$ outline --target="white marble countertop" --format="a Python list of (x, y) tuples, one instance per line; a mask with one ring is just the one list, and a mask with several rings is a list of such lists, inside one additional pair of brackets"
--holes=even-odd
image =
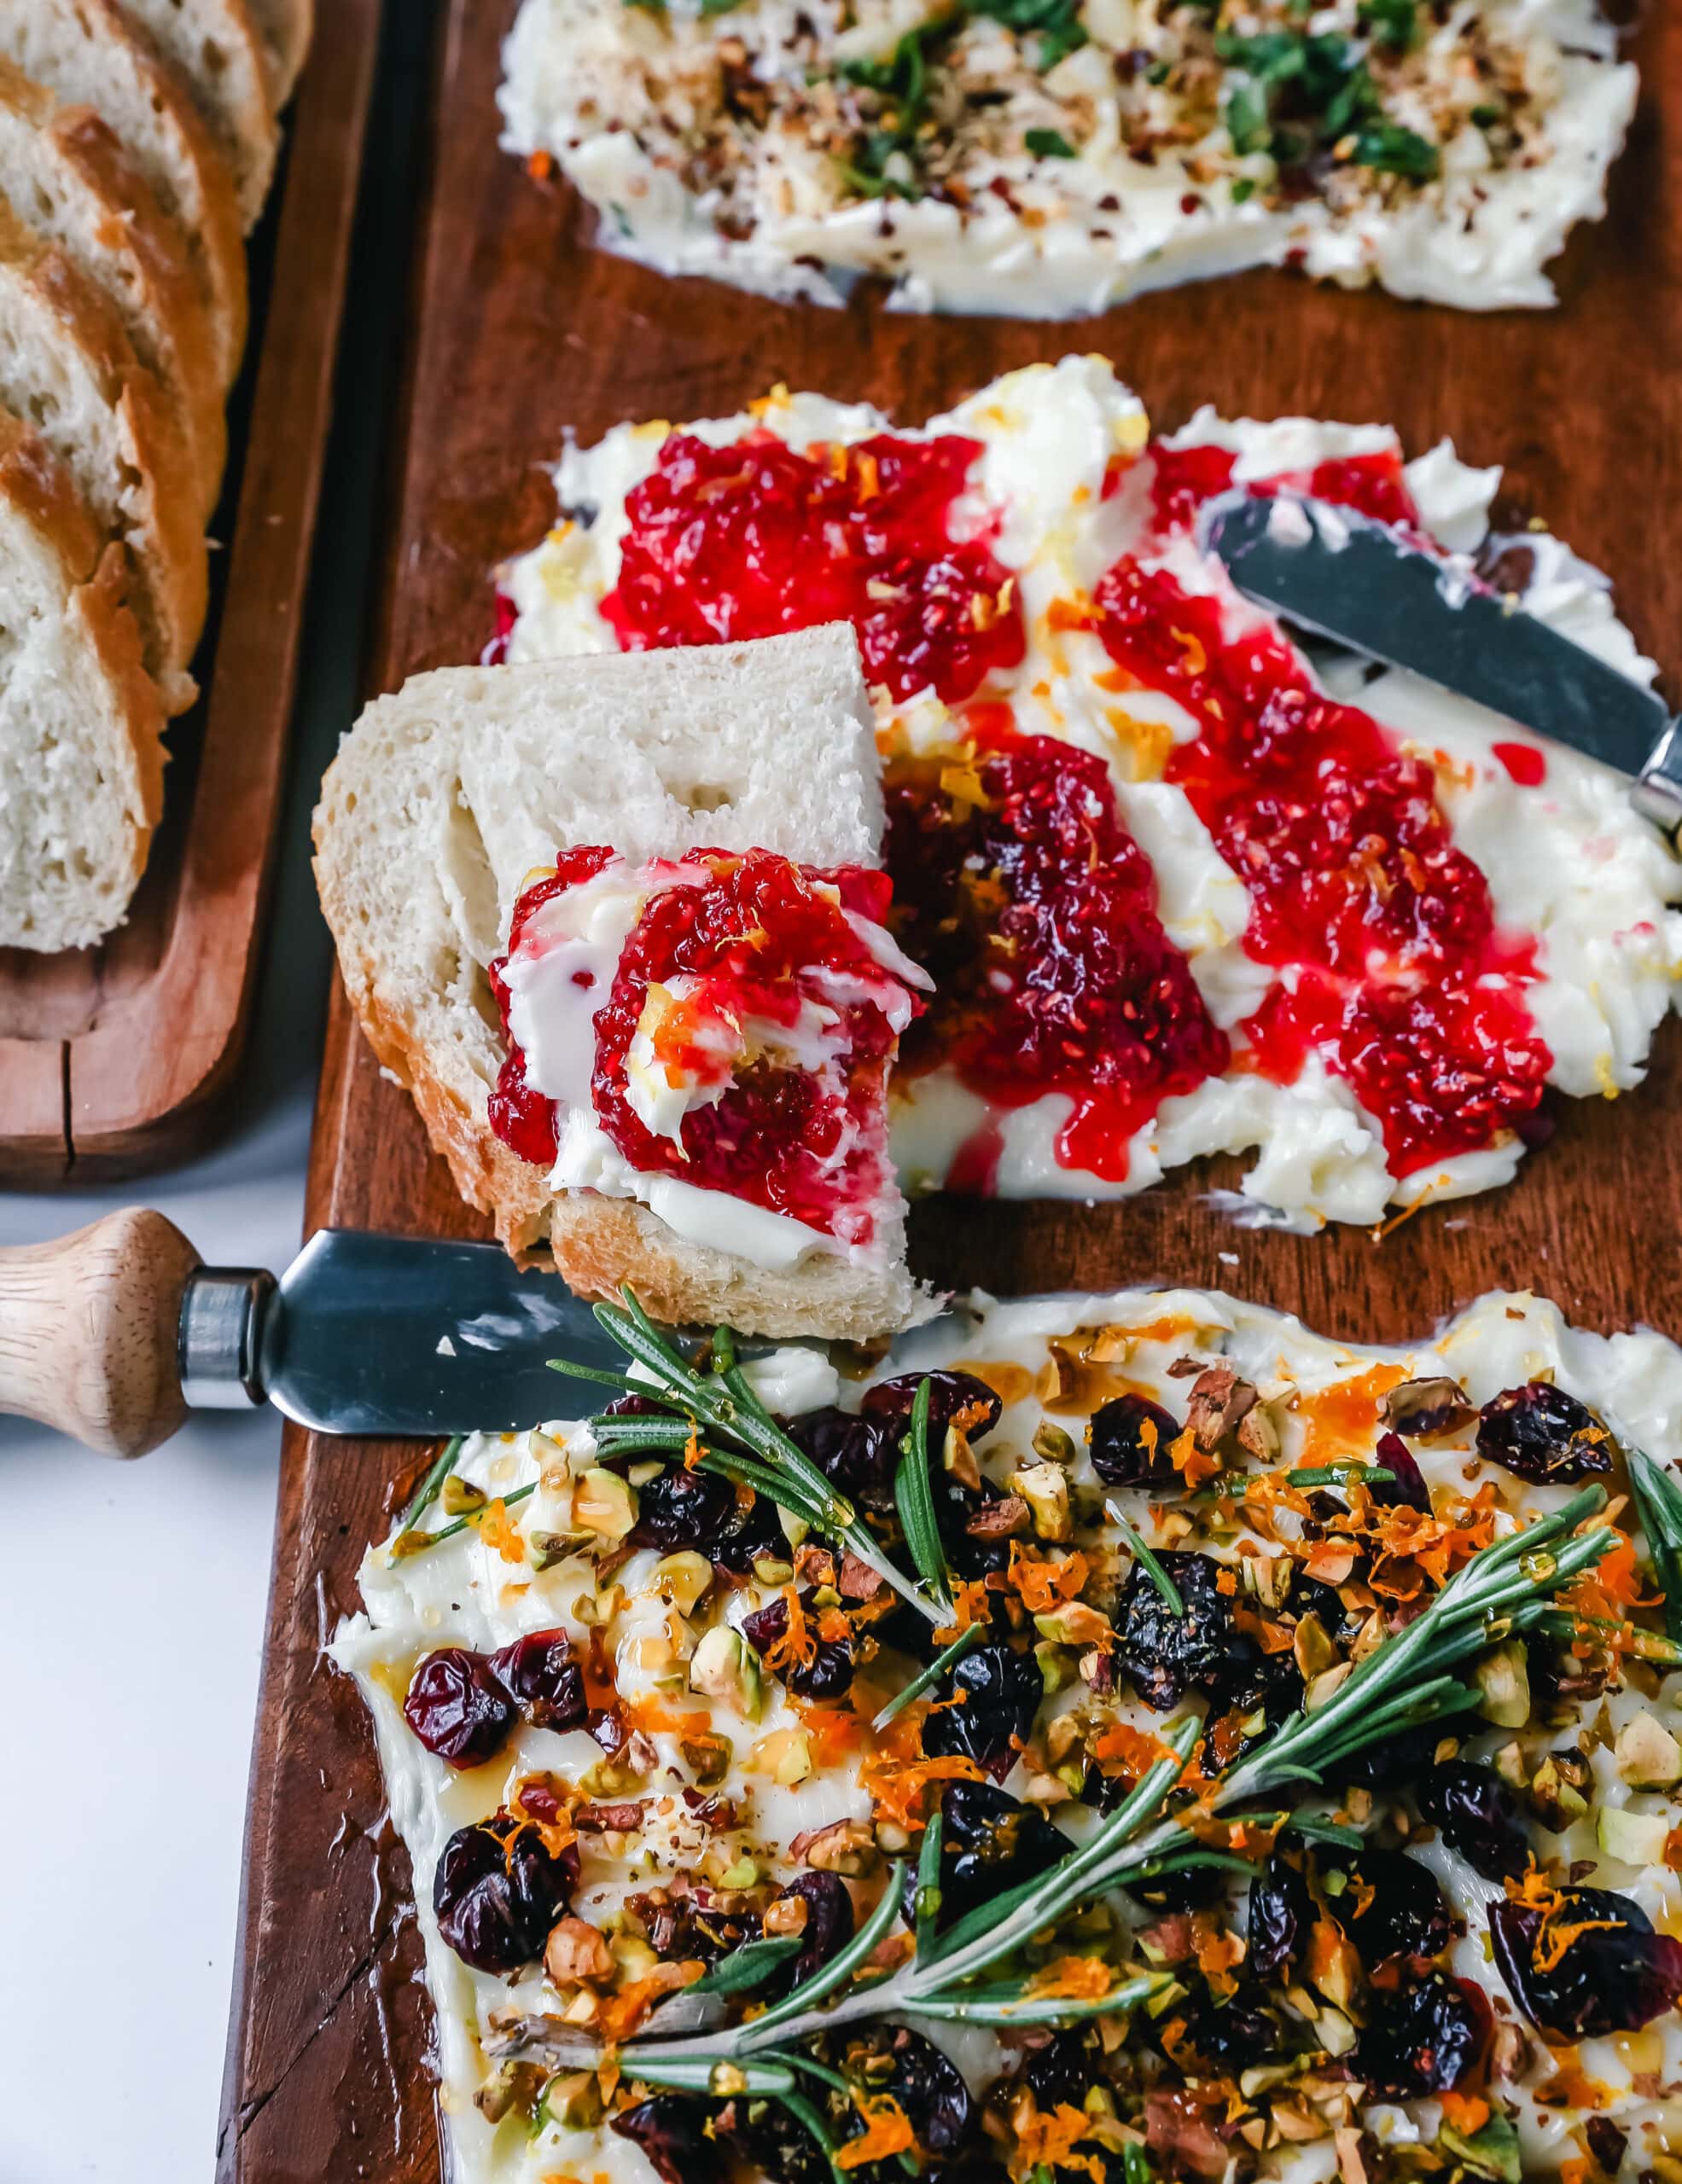
[[(13, 1696), (0, 1828), (0, 2184), (189, 2184), (212, 2175), (226, 2041), (249, 1763), (268, 1594), (281, 1427), (275, 1413), (202, 1413), (160, 1450), (135, 1464), (112, 1462), (15, 1420), (0, 1416), (10, 1570), (0, 1594), (0, 1651)], [(110, 1189), (0, 1194), (0, 1243), (26, 1243), (62, 1234), (125, 1204), (151, 1204), (176, 1221), (207, 1263), (284, 1268), (297, 1250), (330, 950), (308, 874), (308, 819), (322, 770), (360, 695), (370, 558), (391, 379), (403, 329), (404, 227), (429, 6), (391, 10), (364, 192), (341, 370), (295, 722), (293, 770), (253, 1041), (227, 1124), (201, 1160)], [(99, 2023), (96, 2044), (84, 2036), (90, 1995)]]

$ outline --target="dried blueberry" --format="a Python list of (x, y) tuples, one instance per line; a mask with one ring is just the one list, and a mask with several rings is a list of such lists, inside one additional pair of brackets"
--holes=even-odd
[(1233, 1876), (1221, 1867), (1188, 1866), (1176, 1871), (1141, 1878), (1124, 1884), (1127, 1895), (1158, 1913), (1174, 1914), (1207, 1907), (1227, 1896)]
[(926, 1756), (962, 1756), (971, 1759), (1000, 1781), (1016, 1762), (1018, 1745), (1028, 1738), (1045, 1690), (1036, 1661), (1002, 1644), (981, 1645), (959, 1660), (938, 1687), (937, 1702), (922, 1725), (922, 1746)]
[(789, 1423), (788, 1432), (834, 1485), (856, 1506), (884, 1513), (894, 1509), (893, 1478), (899, 1458), (903, 1426), (891, 1418), (855, 1414), (831, 1406), (805, 1414)]
[(1490, 1931), (1497, 1966), (1514, 1999), (1538, 2029), (1552, 2040), (1570, 2042), (1637, 2030), (1682, 2000), (1682, 1943), (1655, 1932), (1647, 1916), (1633, 1900), (1610, 1891), (1585, 1888), (1564, 1891), (1548, 1911), (1513, 1902), (1497, 1903), (1490, 1912)]
[(1091, 1461), (1100, 1478), (1109, 1484), (1124, 1488), (1181, 1487), (1184, 1482), (1167, 1453), (1182, 1430), (1164, 1407), (1130, 1391), (1103, 1405), (1091, 1418), (1089, 1436)]
[[(731, 2100), (718, 2111), (715, 2127), (719, 2137), (754, 2176), (769, 2180), (769, 2184), (833, 2184), (833, 2170), (812, 2133), (779, 2102), (745, 2097)], [(694, 2184), (717, 2184), (719, 2171), (704, 2168), (695, 2173)]]
[(528, 1634), (491, 1655), (489, 1666), (505, 1689), (535, 1726), (558, 1731), (577, 1728), (585, 1721), (588, 1706), (582, 1670), (573, 1657), (569, 1638), (562, 1629)]
[(1380, 1437), (1375, 1452), (1375, 1463), (1394, 1472), (1394, 1482), (1374, 1482), (1370, 1490), (1374, 1502), (1384, 1506), (1406, 1506), (1429, 1515), (1433, 1511), (1429, 1488), (1417, 1461), (1399, 1434), (1389, 1431)]
[(1039, 2109), (1047, 2111), (1062, 2105), (1080, 2109), (1094, 2079), (1092, 2059), (1085, 2034), (1077, 2028), (1053, 2034), (1048, 2043), (1027, 2055), (1018, 2073), (1018, 2082), (1030, 2089)]
[(1482, 1407), (1476, 1444), (1479, 1455), (1529, 1482), (1573, 1484), (1611, 1472), (1614, 1445), (1609, 1431), (1580, 1401), (1551, 1384), (1534, 1380), (1499, 1394)]
[(926, 1380), (930, 1387), (928, 1427), (931, 1447), (938, 1453), (948, 1426), (956, 1425), (971, 1443), (981, 1438), (996, 1426), (1003, 1410), (999, 1397), (976, 1376), (957, 1370), (902, 1375), (879, 1383), (866, 1391), (860, 1407), (866, 1415), (898, 1424), (901, 1435), (909, 1421), (919, 1388)]
[(1306, 1877), (1276, 1850), (1249, 1890), (1247, 1916), (1248, 1969), (1263, 1982), (1283, 1978), (1295, 1963), (1315, 1922), (1315, 1910)]
[(564, 1912), (578, 1878), (579, 1859), (575, 1845), (552, 1856), (530, 1827), (515, 1827), (505, 1815), (460, 1828), (446, 1843), (435, 1871), (432, 1900), (443, 1938), (469, 1966), (492, 1973), (510, 1973), (539, 1955), (554, 1921)]
[[(940, 1806), (943, 1818), (938, 1928), (944, 1931), (974, 1909), (1041, 1875), (1068, 1854), (1073, 1846), (1068, 1838), (1034, 1808), (1025, 1805), (992, 1782), (959, 1781), (946, 1785)], [(904, 1882), (907, 1916), (913, 1915), (917, 1870), (914, 1861), (908, 1864)]]
[[(886, 2028), (849, 2047), (847, 2058), (847, 2071), (875, 2095), (889, 2094), (906, 2116), (919, 2146), (939, 2164), (957, 2154), (970, 2138), (975, 2122), (975, 2105), (963, 2077), (947, 2057), (926, 2037), (904, 2027)], [(898, 2160), (886, 2160), (854, 2168), (850, 2174), (862, 2184), (893, 2184), (901, 2174)], [(858, 2136), (865, 2121), (855, 2108), (839, 2134), (843, 2140)], [(881, 2059), (885, 2053), (891, 2061), (885, 2073)]]
[(1205, 1987), (1192, 2001), (1179, 2006), (1161, 2028), (1164, 2048), (1183, 2068), (1193, 2063), (1205, 2074), (1237, 2076), (1243, 2070), (1267, 2060), (1282, 2052), (1284, 2042), (1281, 2024), (1257, 1995), (1240, 1992), (1224, 2002), (1216, 2001)]
[(949, 1473), (939, 1472), (934, 1481), (934, 1496), (936, 1519), (950, 1565), (958, 1577), (969, 1579), (980, 1578), (1009, 1567), (1010, 1535), (987, 1529), (987, 1513), (1010, 1498), (984, 1478), (979, 1493), (964, 1486)]
[(706, 2132), (707, 2111), (703, 2103), (676, 2094), (658, 2094), (613, 2117), (613, 2130), (639, 2146), (665, 2184), (723, 2184), (729, 2169), (719, 2146)]
[[(1423, 1863), (1400, 1851), (1369, 1849), (1327, 1866), (1324, 1884), (1333, 1914), (1369, 1970), (1394, 1957), (1433, 1957), (1446, 1946), (1452, 1931), (1450, 1911), (1435, 1877)], [(1342, 1871), (1346, 1885), (1335, 1895), (1330, 1885), (1334, 1873)]]
[(1522, 1874), (1529, 1858), (1529, 1844), (1516, 1797), (1507, 1783), (1489, 1767), (1453, 1758), (1429, 1769), (1415, 1792), (1423, 1817), (1439, 1829), (1447, 1844), (1486, 1879), (1499, 1880)]
[(626, 1540), (631, 1546), (654, 1548), (663, 1555), (684, 1551), (708, 1552), (711, 1545), (732, 1527), (736, 1514), (736, 1489), (730, 1481), (713, 1472), (690, 1469), (682, 1463), (667, 1463), (638, 1490), (638, 1517)]
[(517, 1720), (516, 1708), (487, 1657), (464, 1648), (449, 1647), (428, 1654), (416, 1668), (404, 1704), (404, 1713), (413, 1732), (428, 1750), (459, 1769), (480, 1765), (496, 1757)]
[(1116, 1663), (1147, 1706), (1167, 1712), (1190, 1689), (1214, 1699), (1229, 1698), (1254, 1679), (1262, 1665), (1260, 1650), (1233, 1623), (1235, 1596), (1221, 1589), (1222, 1577), (1232, 1583), (1232, 1573), (1209, 1556), (1190, 1551), (1161, 1550), (1156, 1558), (1180, 1594), (1185, 1613), (1175, 1614), (1143, 1565), (1135, 1562), (1120, 1598)]
[[(854, 1671), (853, 1651), (848, 1640), (826, 1640), (818, 1636), (814, 1627), (818, 1615), (813, 1589), (806, 1589), (799, 1597), (807, 1618), (810, 1637), (810, 1656), (798, 1664), (777, 1670), (790, 1693), (812, 1700), (829, 1700), (840, 1698), (851, 1687)], [(744, 1618), (741, 1627), (743, 1636), (762, 1657), (770, 1653), (788, 1631), (789, 1621), (789, 1600), (779, 1595), (765, 1606)]]
[(1419, 1980), (1392, 1989), (1374, 1989), (1366, 1998), (1366, 2023), (1350, 2061), (1355, 2074), (1376, 2094), (1402, 2099), (1452, 2089), (1472, 2066), (1485, 2042), (1488, 2022), (1487, 2004), (1475, 1987), (1432, 1971)]
[(1438, 1745), (1456, 1729), (1454, 1717), (1403, 1728), (1371, 1744), (1339, 1765), (1336, 1777), (1339, 1783), (1384, 1791), (1416, 1780), (1434, 1759)]

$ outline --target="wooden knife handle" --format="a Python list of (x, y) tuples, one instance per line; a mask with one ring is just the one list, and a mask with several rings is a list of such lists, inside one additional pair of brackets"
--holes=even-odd
[(123, 1458), (139, 1457), (170, 1437), (188, 1415), (178, 1363), (178, 1335), (183, 1295), (200, 1258), (185, 1237), (160, 1213), (136, 1207), (114, 1213), (52, 1243), (0, 1249), (0, 1409), (61, 1431), (99, 1452)]

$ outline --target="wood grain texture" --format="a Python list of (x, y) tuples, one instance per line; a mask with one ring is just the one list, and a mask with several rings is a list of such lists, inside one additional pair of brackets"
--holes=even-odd
[[(1228, 412), (1393, 421), (1416, 452), (1447, 432), (1470, 461), (1505, 463), (1511, 497), (1617, 575), (1621, 607), (1646, 648), (1681, 667), (1682, 566), (1674, 514), (1682, 466), (1682, 391), (1668, 371), (1682, 319), (1682, 16), (1654, 8), (1636, 48), (1649, 90), (1605, 224), (1580, 233), (1560, 271), (1563, 303), (1552, 315), (1471, 318), (1316, 289), (1269, 274), (1154, 295), (1092, 322), (1061, 327), (882, 316), (869, 298), (839, 313), (784, 308), (699, 282), (672, 283), (583, 247), (568, 193), (534, 183), (494, 148), (497, 49), (509, 0), (452, 0), (439, 66), (418, 303), (375, 674), (383, 689), (417, 670), (474, 658), (492, 630), (490, 566), (537, 538), (554, 513), (545, 473), (568, 425), (587, 441), (620, 419), (728, 413), (776, 381), (876, 402), (912, 422), (1006, 368), (1083, 348), (1109, 355), (1167, 427), (1208, 399)], [(244, 1920), (221, 2149), (224, 2184), (362, 2177), (432, 2184), (438, 2172), (422, 2009), (406, 1984), (414, 1956), (378, 1828), (384, 1798), (355, 1693), (321, 1666), (317, 1645), (354, 1596), (358, 1556), (423, 1459), (411, 1445), (345, 1445), (288, 1432), (267, 1670), (256, 1743)], [(1648, 1087), (1621, 1102), (1560, 1102), (1557, 1137), (1504, 1193), (1419, 1214), (1379, 1243), (1360, 1229), (1308, 1240), (1234, 1229), (1207, 1201), (1238, 1164), (1208, 1164), (1127, 1205), (1099, 1209), (932, 1202), (916, 1211), (912, 1249), (921, 1271), (954, 1287), (978, 1281), (1000, 1292), (1161, 1281), (1223, 1286), (1370, 1340), (1416, 1333), (1487, 1287), (1535, 1286), (1591, 1327), (1646, 1320), (1682, 1333), (1682, 1263), (1672, 1232), (1682, 1192), (1682, 1039), (1669, 1024)], [(433, 1160), (404, 1095), (381, 1077), (339, 995), (330, 1017), (311, 1178), (310, 1221), (448, 1234), (482, 1234)]]
[(218, 1100), (229, 1087), (246, 1037), (286, 775), (287, 752), (364, 138), (377, 49), (381, 0), (338, 0), (323, 15), (313, 57), (288, 125), (290, 137), (237, 482), (221, 512), (233, 539), (215, 628), (195, 665), (206, 693), (191, 714), (172, 728), (164, 817), (128, 921), (98, 948), (48, 957), (0, 950), (0, 1184), (96, 1180), (154, 1168), (201, 1146)]

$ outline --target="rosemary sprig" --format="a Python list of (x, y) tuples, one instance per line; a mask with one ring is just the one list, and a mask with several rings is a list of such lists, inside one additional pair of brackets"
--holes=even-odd
[(1186, 1611), (1182, 1595), (1161, 1562), (1117, 1504), (1112, 1502), (1106, 1505), (1106, 1513), (1125, 1536), (1133, 1554), (1173, 1615), (1183, 1619)]
[(1610, 1633), (1618, 1649), (1666, 1669), (1682, 1667), (1682, 1643), (1632, 1623), (1562, 1611), (1549, 1611), (1538, 1617), (1535, 1627), (1546, 1635), (1568, 1641), (1595, 1630)]
[(940, 1681), (946, 1670), (987, 1634), (987, 1625), (978, 1623), (970, 1625), (945, 1647), (886, 1704), (872, 1719), (871, 1728), (879, 1733), (911, 1704)]
[(1625, 1451), (1627, 1472), (1654, 1567), (1664, 1591), (1664, 1626), (1671, 1641), (1682, 1641), (1682, 1483), (1671, 1470), (1638, 1449), (1631, 1447)]
[(853, 1508), (769, 1414), (736, 1362), (733, 1335), (725, 1328), (715, 1332), (710, 1369), (699, 1371), (652, 1323), (628, 1287), (624, 1307), (596, 1304), (595, 1316), (605, 1332), (653, 1378), (624, 1382), (626, 1389), (664, 1406), (665, 1416), (593, 1417), (590, 1426), (600, 1449), (672, 1456), (700, 1437), (700, 1465), (754, 1488), (861, 1561), (935, 1625), (952, 1620), (951, 1604), (937, 1600), (895, 1567)]
[(445, 1480), (450, 1474), (463, 1443), (464, 1436), (457, 1435), (451, 1438), (423, 1476), (397, 1528), (387, 1560), (392, 1563), (416, 1550), (403, 1545), (441, 1490)]
[(801, 2072), (850, 2090), (845, 2081), (799, 2054), (773, 2053), (742, 2066), (698, 2058), (695, 2061), (649, 2059), (638, 2052), (631, 2075), (633, 2081), (663, 2088), (727, 2098), (774, 2100), (789, 2111), (811, 2135), (828, 2161), (835, 2184), (848, 2184), (847, 2172), (837, 2163), (835, 2144), (824, 2119), (800, 2088)]
[(1294, 1486), (1340, 1486), (1350, 1483), (1369, 1485), (1394, 1483), (1396, 1473), (1387, 1467), (1369, 1465), (1353, 1460), (1292, 1469), (1286, 1473), (1287, 1483)]
[(744, 1943), (724, 1956), (686, 1993), (727, 1995), (750, 1992), (760, 1985), (803, 1945), (799, 1936), (771, 1936)]
[(943, 1611), (942, 1620), (950, 1620), (953, 1612), (950, 1594), (951, 1575), (939, 1531), (930, 1478), (928, 1438), (931, 1382), (925, 1377), (917, 1388), (893, 1486), (896, 1506), (911, 1560), (936, 1605)]

